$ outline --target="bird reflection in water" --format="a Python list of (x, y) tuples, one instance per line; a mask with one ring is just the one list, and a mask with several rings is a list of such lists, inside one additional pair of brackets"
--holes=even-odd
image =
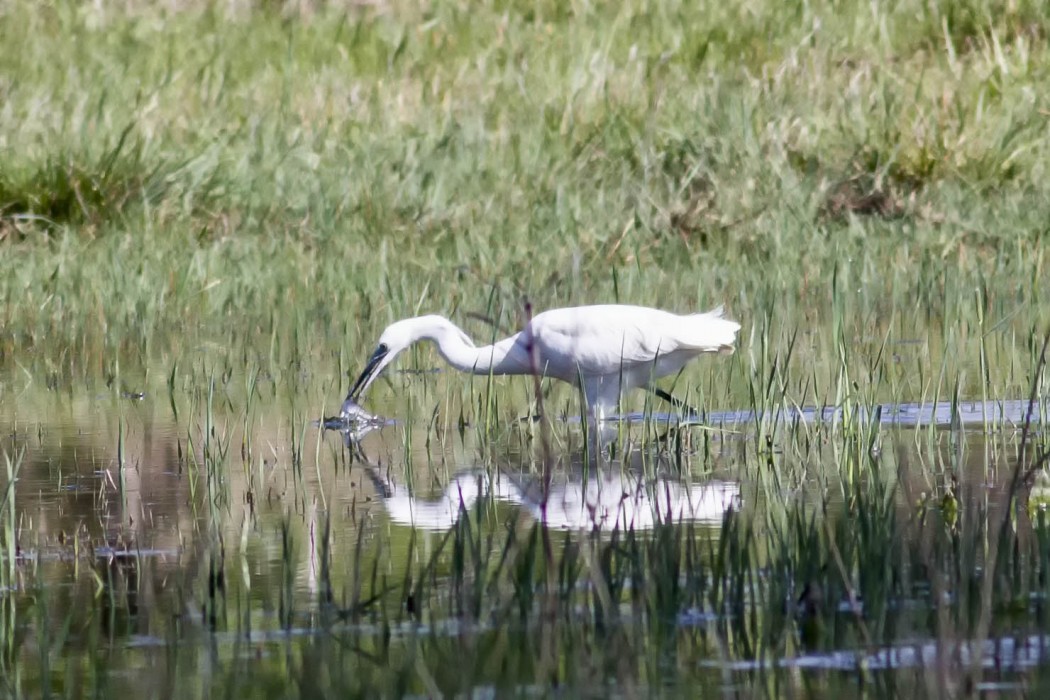
[(576, 530), (649, 530), (662, 523), (695, 522), (709, 524), (721, 524), (727, 510), (740, 507), (740, 488), (737, 482), (722, 480), (688, 482), (670, 474), (644, 475), (639, 454), (638, 464), (626, 465), (610, 459), (592, 460), (587, 470), (580, 464), (554, 470), (544, 496), (543, 478), (537, 474), (513, 474), (504, 469), (466, 469), (452, 477), (438, 496), (424, 497), (409, 484), (393, 478), (389, 470), (368, 462), (360, 448), (361, 429), (344, 433), (344, 437), (375, 487), (390, 522), (419, 529), (441, 531), (449, 529), (482, 498), (513, 505), (552, 528)]

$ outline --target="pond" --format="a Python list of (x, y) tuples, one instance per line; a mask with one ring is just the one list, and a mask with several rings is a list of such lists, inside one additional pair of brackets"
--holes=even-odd
[[(1022, 399), (796, 406), (775, 402), (742, 410), (712, 405), (700, 417), (668, 413), (657, 403), (596, 428), (566, 411), (548, 418), (470, 419), (458, 404), (483, 401), (454, 372), (400, 372), (375, 393), (376, 408), (388, 418), (359, 429), (327, 430), (321, 417), (339, 403), (340, 387), (322, 372), (217, 372), (202, 364), (183, 375), (160, 366), (121, 382), (59, 391), (11, 373), (3, 417), (5, 455), (3, 657), (10, 686), (27, 693), (207, 696), (219, 692), (281, 693), (291, 678), (303, 695), (376, 693), (408, 695), (693, 694), (734, 692), (760, 683), (793, 693), (858, 687), (889, 695), (940, 687), (1006, 692), (1046, 678), (1050, 529), (1038, 486), (1021, 505), (1006, 497), (1023, 430), (1039, 434), (1046, 404)], [(511, 379), (500, 391), (522, 391)]]

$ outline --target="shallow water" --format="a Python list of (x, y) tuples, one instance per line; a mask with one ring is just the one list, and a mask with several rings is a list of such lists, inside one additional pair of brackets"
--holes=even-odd
[[(1030, 405), (1028, 400), (1004, 399), (989, 401), (975, 401), (879, 404), (854, 408), (860, 419), (866, 422), (873, 419), (882, 425), (921, 427), (935, 426), (942, 427), (953, 426), (1010, 427), (1019, 429), (1027, 422), (1041, 423), (1047, 408), (1038, 402)], [(776, 422), (801, 422), (806, 423), (843, 421), (847, 411), (839, 407), (795, 407), (774, 411), (768, 418)], [(765, 413), (750, 410), (736, 411), (711, 411), (700, 416), (701, 420), (711, 425), (729, 425), (761, 421), (767, 418)]]
[[(28, 387), (3, 406), (3, 445), (16, 472), (5, 503), (5, 542), (16, 545), (4, 579), (4, 668), (19, 670), (11, 686), (30, 694), (73, 686), (145, 694), (207, 695), (225, 688), (279, 688), (286, 677), (322, 668), (330, 688), (428, 695), (431, 691), (544, 693), (535, 683), (551, 647), (576, 667), (556, 674), (568, 688), (595, 678), (668, 690), (689, 686), (726, 690), (745, 677), (790, 670), (833, 685), (851, 674), (922, 672), (938, 665), (945, 640), (927, 619), (940, 593), (916, 568), (888, 599), (855, 600), (829, 573), (829, 554), (809, 563), (801, 544), (786, 570), (770, 511), (807, 513), (836, 528), (856, 497), (827, 481), (843, 460), (835, 435), (842, 425), (878, 426), (878, 460), (892, 476), (889, 509), (908, 514), (919, 501), (937, 512), (948, 489), (964, 509), (991, 494), (990, 475), (1010, 471), (1028, 403), (1018, 400), (891, 404), (850, 409), (722, 410), (705, 413), (702, 426), (661, 414), (627, 414), (596, 450), (576, 420), (512, 421), (491, 432), (450, 420), (391, 418), (354, 431), (326, 430), (317, 418), (339, 390), (324, 383), (298, 380), (294, 389), (235, 376), (191, 391), (176, 392), (143, 381), (144, 394), (108, 390), (60, 393)], [(1010, 614), (973, 650), (954, 636), (956, 662), (989, 668), (985, 682), (1010, 689), (1023, 672), (1046, 665), (1038, 613), (1027, 619)], [(732, 630), (745, 620), (794, 632), (776, 642), (776, 659)], [(830, 580), (819, 614), (810, 614), (803, 583)], [(609, 635), (632, 652), (593, 656), (595, 642)], [(474, 660), (462, 678), (431, 670), (466, 656)], [(748, 576), (765, 584), (738, 594), (718, 593), (719, 585), (743, 585)], [(1030, 587), (1023, 613), (1043, 608), (1044, 594)], [(854, 627), (858, 612), (871, 618), (868, 643)], [(732, 554), (735, 542), (749, 543), (750, 564)], [(543, 551), (549, 551), (554, 579), (544, 579)], [(783, 436), (806, 429), (811, 444)], [(543, 613), (552, 586), (557, 613)], [(846, 578), (865, 586), (863, 567)], [(949, 428), (934, 434), (914, 430), (934, 425)], [(353, 668), (353, 682), (335, 669)], [(881, 629), (888, 615), (897, 630)], [(432, 677), (411, 656), (418, 653)]]

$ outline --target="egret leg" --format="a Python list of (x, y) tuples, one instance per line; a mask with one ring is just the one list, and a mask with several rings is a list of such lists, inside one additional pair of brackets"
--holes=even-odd
[(694, 408), (669, 393), (661, 388), (650, 385), (646, 388), (659, 398), (669, 403), (676, 409), (686, 411), (690, 417), (700, 418), (700, 412)]
[(596, 375), (582, 379), (584, 400), (589, 418), (593, 421), (599, 423), (605, 420), (609, 414), (618, 411), (620, 394), (620, 376)]

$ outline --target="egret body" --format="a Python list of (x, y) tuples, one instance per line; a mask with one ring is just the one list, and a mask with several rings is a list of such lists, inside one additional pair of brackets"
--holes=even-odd
[(690, 360), (706, 352), (732, 352), (740, 324), (725, 318), (721, 307), (705, 313), (681, 315), (657, 309), (624, 305), (598, 305), (548, 310), (533, 317), (519, 333), (489, 345), (477, 347), (465, 333), (446, 318), (434, 314), (397, 321), (385, 329), (372, 356), (347, 395), (343, 413), (354, 408), (363, 392), (398, 355), (417, 341), (433, 341), (446, 362), (460, 371), (482, 375), (542, 375), (567, 382), (581, 389), (589, 413), (598, 420), (618, 406), (621, 395), (633, 388), (650, 386), (653, 380), (679, 372)]

